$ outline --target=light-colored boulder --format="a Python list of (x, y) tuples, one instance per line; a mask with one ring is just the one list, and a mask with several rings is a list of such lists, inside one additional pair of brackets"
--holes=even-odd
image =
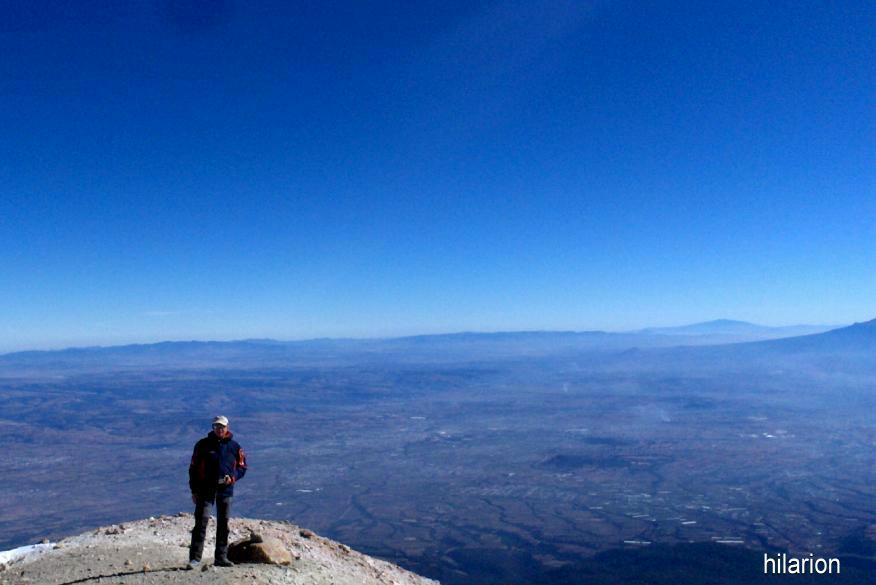
[(232, 543), (228, 549), (228, 558), (235, 563), (253, 563), (283, 565), (289, 565), (292, 561), (292, 555), (279, 539), (264, 536), (257, 534), (251, 534), (249, 538)]

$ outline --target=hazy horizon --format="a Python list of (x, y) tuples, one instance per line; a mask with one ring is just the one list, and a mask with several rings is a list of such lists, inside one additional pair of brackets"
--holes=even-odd
[(865, 319), (847, 323), (806, 323), (802, 322), (771, 324), (757, 323), (723, 317), (690, 323), (660, 324), (648, 324), (640, 327), (619, 329), (602, 329), (594, 327), (572, 328), (559, 328), (503, 329), (483, 330), (463, 329), (432, 331), (416, 331), (393, 334), (330, 335), (299, 337), (291, 337), (263, 335), (251, 336), (234, 336), (218, 338), (201, 338), (193, 336), (186, 336), (159, 338), (141, 338), (111, 339), (104, 342), (69, 341), (49, 342), (27, 346), (15, 347), (8, 349), (0, 344), (0, 355), (22, 351), (47, 351), (91, 347), (109, 347), (140, 344), (145, 345), (166, 342), (240, 342), (256, 340), (268, 340), (282, 342), (293, 342), (326, 339), (347, 339), (362, 340), (399, 338), (416, 336), (449, 335), (468, 333), (479, 334), (541, 332), (573, 332), (577, 333), (596, 332), (623, 334), (631, 334), (651, 329), (670, 329), (726, 321), (742, 323), (759, 327), (771, 328), (822, 327), (828, 329), (844, 327), (855, 323), (869, 321)]

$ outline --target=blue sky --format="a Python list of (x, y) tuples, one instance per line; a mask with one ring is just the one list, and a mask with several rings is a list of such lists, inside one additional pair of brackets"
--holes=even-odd
[(876, 317), (876, 116), (872, 105), (876, 96), (876, 8), (872, 2), (427, 2), (268, 2), (166, 0), (140, 3), (4, 3), (0, 49), (0, 350), (198, 338), (375, 336), (467, 330), (562, 329), (623, 329), (729, 317), (769, 324), (853, 322)]

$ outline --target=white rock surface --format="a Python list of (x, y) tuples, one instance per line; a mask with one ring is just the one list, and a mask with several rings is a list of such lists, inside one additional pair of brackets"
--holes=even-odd
[(215, 524), (211, 518), (201, 571), (185, 571), (191, 529), (194, 522), (190, 513), (175, 516), (165, 516), (104, 527), (51, 544), (30, 546), (0, 553), (0, 585), (36, 585), (111, 584), (115, 585), (194, 584), (228, 585), (242, 583), (256, 585), (434, 585), (438, 583), (404, 570), (395, 565), (359, 553), (344, 545), (319, 536), (290, 523), (239, 518), (231, 520), (231, 542), (248, 537), (253, 532), (278, 539), (288, 548), (294, 559), (290, 566), (241, 564), (231, 568), (222, 568), (211, 565)]
[(52, 549), (53, 544), (50, 543), (46, 544), (41, 544), (29, 545), (6, 551), (0, 551), (0, 564), (8, 565), (9, 563), (20, 561), (30, 557), (34, 557), (45, 551)]

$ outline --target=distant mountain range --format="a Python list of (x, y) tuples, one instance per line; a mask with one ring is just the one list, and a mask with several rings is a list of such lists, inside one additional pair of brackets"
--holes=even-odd
[(613, 370), (659, 370), (691, 373), (699, 371), (740, 371), (754, 369), (778, 372), (809, 371), (817, 370), (828, 376), (841, 372), (849, 374), (867, 374), (861, 380), (868, 384), (876, 370), (876, 319), (819, 333), (774, 339), (736, 343), (692, 346), (678, 346), (671, 348), (633, 348), (615, 355), (607, 360)]
[(572, 332), (536, 331), (484, 333), (467, 332), (379, 339), (317, 339), (298, 341), (259, 339), (232, 341), (179, 341), (104, 347), (87, 347), (48, 351), (24, 351), (0, 355), (0, 373), (9, 374), (22, 368), (32, 373), (41, 371), (119, 368), (128, 369), (149, 367), (196, 368), (317, 366), (327, 364), (387, 361), (426, 363), (584, 354), (613, 354), (647, 351), (651, 360), (669, 359), (670, 355), (685, 359), (749, 360), (772, 356), (806, 353), (867, 353), (876, 348), (876, 320), (828, 330), (820, 326), (767, 327), (740, 321), (719, 320), (678, 327), (642, 329), (636, 332), (614, 333), (599, 331)]
[(639, 330), (637, 333), (663, 335), (720, 335), (757, 337), (766, 338), (775, 338), (805, 335), (824, 332), (834, 328), (834, 326), (816, 325), (798, 325), (779, 327), (770, 327), (737, 320), (720, 319), (705, 322), (673, 327), (652, 327)]
[(862, 322), (816, 334), (796, 336), (780, 340), (775, 340), (762, 342), (761, 347), (779, 348), (786, 351), (814, 350), (821, 351), (865, 351), (870, 352), (876, 349), (876, 319), (865, 322)]

